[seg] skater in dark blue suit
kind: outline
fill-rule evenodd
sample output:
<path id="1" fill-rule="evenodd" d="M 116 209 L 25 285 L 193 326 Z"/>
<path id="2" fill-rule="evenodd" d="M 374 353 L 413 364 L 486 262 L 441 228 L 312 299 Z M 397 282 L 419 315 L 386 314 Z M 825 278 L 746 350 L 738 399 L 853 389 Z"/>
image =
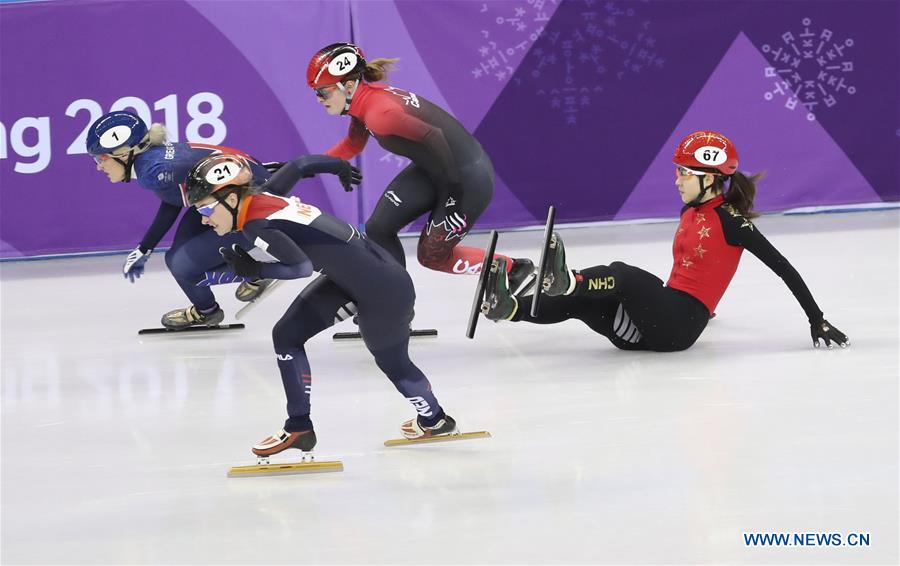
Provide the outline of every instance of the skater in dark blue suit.
<path id="1" fill-rule="evenodd" d="M 99 118 L 88 130 L 86 145 L 97 164 L 97 169 L 104 172 L 112 183 L 127 182 L 135 178 L 141 187 L 152 191 L 161 201 L 155 217 L 138 246 L 129 254 L 123 267 L 123 276 L 133 282 L 142 275 L 147 261 L 156 246 L 175 223 L 184 207 L 188 206 L 184 184 L 189 170 L 200 160 L 210 155 L 224 152 L 240 155 L 246 160 L 256 184 L 263 184 L 272 175 L 264 165 L 242 152 L 230 148 L 198 143 L 167 143 L 165 127 L 154 123 L 149 129 L 141 118 L 131 112 L 113 111 Z M 203 223 L 196 211 L 190 207 L 180 219 L 171 247 L 165 254 L 166 265 L 191 303 L 189 307 L 171 311 L 162 316 L 162 324 L 169 329 L 178 330 L 197 325 L 215 326 L 225 318 L 209 286 L 240 281 L 235 297 L 244 302 L 254 300 L 272 280 L 249 280 L 229 272 L 217 249 L 223 244 L 239 244 L 248 249 L 253 246 L 239 233 L 229 234 L 224 242 Z M 349 174 L 350 165 L 345 163 L 340 169 L 344 179 Z"/>
<path id="2" fill-rule="evenodd" d="M 264 185 L 255 188 L 249 163 L 239 155 L 213 155 L 198 163 L 188 176 L 188 199 L 220 237 L 241 230 L 248 240 L 275 258 L 278 263 L 260 263 L 238 245 L 221 250 L 231 269 L 240 276 L 285 279 L 308 277 L 315 271 L 322 273 L 300 294 L 273 329 L 272 336 L 287 401 L 288 418 L 283 428 L 251 449 L 258 456 L 268 456 L 292 447 L 309 451 L 317 443 L 310 415 L 311 370 L 304 346 L 306 341 L 350 314 L 346 309 L 358 308 L 360 334 L 379 367 L 417 411 L 418 417 L 402 424 L 402 433 L 408 438 L 419 438 L 456 433 L 455 421 L 440 406 L 426 377 L 408 358 L 409 323 L 412 318 L 415 298 L 413 283 L 403 266 L 379 245 L 366 239 L 353 226 L 296 198 L 281 197 L 310 170 L 332 170 L 344 162 L 331 156 L 304 156 L 287 163 Z"/>

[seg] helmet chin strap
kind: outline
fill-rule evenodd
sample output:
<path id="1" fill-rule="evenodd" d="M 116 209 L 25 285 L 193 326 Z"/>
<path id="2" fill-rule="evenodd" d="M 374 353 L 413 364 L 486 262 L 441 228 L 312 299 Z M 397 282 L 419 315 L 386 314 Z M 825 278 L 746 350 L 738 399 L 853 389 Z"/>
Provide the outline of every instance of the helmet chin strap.
<path id="1" fill-rule="evenodd" d="M 705 175 L 697 177 L 700 186 L 700 190 L 697 196 L 692 200 L 685 205 L 691 207 L 696 207 L 700 205 L 707 192 L 710 187 L 704 186 L 704 181 Z"/>
<path id="2" fill-rule="evenodd" d="M 340 115 L 345 115 L 349 112 L 350 106 L 352 102 L 352 98 L 353 94 L 351 94 L 343 82 L 339 82 L 335 85 L 342 93 L 345 97 L 345 104 L 343 109 Z M 359 83 L 357 81 L 357 89 Z"/>
<path id="3" fill-rule="evenodd" d="M 229 233 L 237 232 L 238 215 L 238 211 L 240 207 L 241 201 L 241 197 L 237 196 L 238 200 L 236 208 L 231 206 L 226 201 L 227 197 L 221 197 L 216 195 L 216 193 L 212 193 L 213 197 L 219 202 L 231 213 L 233 218 L 232 227 Z M 238 194 L 236 193 L 230 193 L 233 194 Z"/>
<path id="4" fill-rule="evenodd" d="M 127 157 L 125 160 L 115 157 L 113 157 L 114 160 L 123 166 L 125 170 L 124 175 L 123 182 L 127 183 L 131 181 L 132 175 L 132 171 L 135 158 L 135 151 L 133 147 L 129 152 Z"/>

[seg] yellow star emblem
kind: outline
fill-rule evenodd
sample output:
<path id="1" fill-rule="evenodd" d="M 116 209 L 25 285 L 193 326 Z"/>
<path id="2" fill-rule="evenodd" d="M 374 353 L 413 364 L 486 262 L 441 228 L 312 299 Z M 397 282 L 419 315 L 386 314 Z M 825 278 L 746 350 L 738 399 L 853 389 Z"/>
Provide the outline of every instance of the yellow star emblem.
<path id="1" fill-rule="evenodd" d="M 698 244 L 698 246 L 694 248 L 693 248 L 696 255 L 702 259 L 704 254 L 708 251 L 703 248 L 702 249 L 702 244 Z"/>
<path id="2" fill-rule="evenodd" d="M 710 228 L 704 226 L 703 225 L 698 232 L 698 236 L 699 235 L 701 240 L 705 237 L 709 237 Z"/>
<path id="3" fill-rule="evenodd" d="M 701 223 L 706 221 L 706 217 L 704 213 L 697 213 L 696 216 L 696 221 L 697 223 Z"/>
<path id="4" fill-rule="evenodd" d="M 689 268 L 693 263 L 692 261 L 685 257 L 682 260 L 682 266 L 686 268 Z"/>

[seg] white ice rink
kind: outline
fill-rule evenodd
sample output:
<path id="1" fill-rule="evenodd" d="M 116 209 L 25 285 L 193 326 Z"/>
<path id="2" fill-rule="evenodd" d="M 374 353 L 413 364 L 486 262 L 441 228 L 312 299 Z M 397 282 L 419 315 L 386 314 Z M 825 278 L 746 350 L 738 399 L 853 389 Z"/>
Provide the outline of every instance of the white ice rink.
<path id="1" fill-rule="evenodd" d="M 313 369 L 313 414 L 321 455 L 343 459 L 344 473 L 227 479 L 229 466 L 254 462 L 248 448 L 283 424 L 285 402 L 270 340 L 270 328 L 306 281 L 288 282 L 246 319 L 245 331 L 138 338 L 138 328 L 156 326 L 163 312 L 186 304 L 159 254 L 151 258 L 147 274 L 133 286 L 120 277 L 123 256 L 2 263 L 2 563 L 20 563 L 894 563 L 898 563 L 898 211 L 762 218 L 756 223 L 802 274 L 828 319 L 852 338 L 850 350 L 813 350 L 805 315 L 783 283 L 748 253 L 703 337 L 687 352 L 662 354 L 619 351 L 576 321 L 554 326 L 480 322 L 474 342 L 463 337 L 476 278 L 430 273 L 409 261 L 418 292 L 416 327 L 438 327 L 440 337 L 413 342 L 411 356 L 429 377 L 442 404 L 465 430 L 489 429 L 493 439 L 389 449 L 381 445 L 413 411 L 375 366 L 362 344 L 333 344 L 329 331 L 307 345 Z M 571 267 L 622 260 L 668 277 L 674 223 L 563 229 Z M 869 546 L 747 547 L 743 533 L 813 533 L 869 533 Z M 498 251 L 536 258 L 541 232 L 502 234 Z M 217 292 L 230 321 L 238 305 L 229 285 Z M 483 245 L 487 235 L 472 235 L 467 243 Z"/>

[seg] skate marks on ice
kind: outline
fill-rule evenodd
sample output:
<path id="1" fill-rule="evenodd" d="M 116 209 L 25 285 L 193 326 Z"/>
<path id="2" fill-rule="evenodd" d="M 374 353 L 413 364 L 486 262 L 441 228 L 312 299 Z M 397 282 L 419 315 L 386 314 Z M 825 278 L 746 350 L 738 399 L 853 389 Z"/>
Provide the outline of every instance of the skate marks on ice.
<path id="1" fill-rule="evenodd" d="M 392 439 L 384 441 L 384 446 L 388 447 L 403 446 L 432 443 L 485 438 L 490 438 L 491 434 L 486 431 L 470 432 L 436 436 L 418 439 L 408 439 L 404 438 L 396 439 Z"/>
<path id="2" fill-rule="evenodd" d="M 231 467 L 228 472 L 227 477 L 251 477 L 274 476 L 316 473 L 340 472 L 344 470 L 342 461 L 336 460 L 316 460 L 313 452 L 304 452 L 299 462 L 270 463 L 269 457 L 258 457 L 257 465 L 248 465 Z"/>

